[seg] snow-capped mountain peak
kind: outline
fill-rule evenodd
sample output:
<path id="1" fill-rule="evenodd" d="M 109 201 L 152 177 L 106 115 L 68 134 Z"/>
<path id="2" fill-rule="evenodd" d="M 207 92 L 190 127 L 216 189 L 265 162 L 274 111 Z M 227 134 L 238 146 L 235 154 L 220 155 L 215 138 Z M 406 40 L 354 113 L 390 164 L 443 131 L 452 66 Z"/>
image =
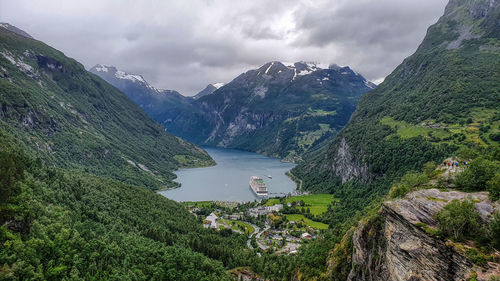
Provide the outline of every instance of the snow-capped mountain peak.
<path id="1" fill-rule="evenodd" d="M 125 72 L 126 71 L 118 70 L 116 67 L 102 64 L 97 64 L 89 70 L 91 72 L 100 76 L 105 77 L 109 79 L 113 77 L 122 81 L 128 81 L 134 83 L 139 83 L 148 88 L 158 93 L 162 90 L 157 89 L 151 85 L 144 79 L 142 75 L 133 74 Z"/>

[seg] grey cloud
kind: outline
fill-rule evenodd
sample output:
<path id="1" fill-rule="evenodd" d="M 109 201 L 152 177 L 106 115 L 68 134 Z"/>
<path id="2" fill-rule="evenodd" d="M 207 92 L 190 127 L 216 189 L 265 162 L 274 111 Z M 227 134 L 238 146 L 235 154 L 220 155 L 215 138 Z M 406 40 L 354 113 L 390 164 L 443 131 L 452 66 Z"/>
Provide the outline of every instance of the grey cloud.
<path id="1" fill-rule="evenodd" d="M 32 1 L 28 0 L 0 0 L 0 21 L 9 22 L 81 62 L 88 68 L 98 63 L 110 64 L 129 72 L 141 74 L 156 87 L 179 90 L 183 94 L 191 95 L 204 88 L 206 84 L 216 82 L 228 82 L 239 74 L 272 60 L 293 61 L 303 60 L 348 65 L 368 78 L 373 80 L 385 77 L 393 68 L 414 51 L 423 37 L 428 26 L 434 23 L 445 7 L 445 0 L 330 0 L 283 0 L 267 1 L 263 0 L 245 1 L 224 0 L 144 1 L 132 0 L 112 1 L 88 0 L 84 2 L 47 0 Z"/>

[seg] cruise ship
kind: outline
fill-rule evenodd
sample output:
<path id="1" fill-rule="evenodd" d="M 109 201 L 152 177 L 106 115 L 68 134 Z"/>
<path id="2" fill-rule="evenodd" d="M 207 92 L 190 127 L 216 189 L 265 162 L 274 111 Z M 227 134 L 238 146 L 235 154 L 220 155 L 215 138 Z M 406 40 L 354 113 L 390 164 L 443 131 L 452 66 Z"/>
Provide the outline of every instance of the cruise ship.
<path id="1" fill-rule="evenodd" d="M 251 188 L 257 196 L 259 196 L 263 197 L 268 196 L 268 191 L 267 187 L 262 178 L 256 176 L 252 176 L 249 183 Z"/>

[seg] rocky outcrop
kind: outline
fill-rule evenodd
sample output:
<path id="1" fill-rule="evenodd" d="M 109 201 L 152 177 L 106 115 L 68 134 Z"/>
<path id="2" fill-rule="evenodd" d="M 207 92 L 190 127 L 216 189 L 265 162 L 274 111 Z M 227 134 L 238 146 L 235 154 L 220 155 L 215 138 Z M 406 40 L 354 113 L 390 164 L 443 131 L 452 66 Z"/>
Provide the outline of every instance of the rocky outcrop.
<path id="1" fill-rule="evenodd" d="M 473 266 L 464 256 L 446 242 L 427 233 L 421 226 L 425 225 L 430 228 L 437 227 L 437 222 L 434 217 L 447 203 L 455 199 L 462 200 L 470 197 L 482 217 L 486 222 L 494 211 L 500 210 L 499 203 L 490 201 L 486 192 L 472 193 L 467 193 L 456 191 L 443 192 L 436 189 L 425 189 L 408 194 L 405 198 L 386 202 L 382 206 L 381 211 L 376 218 L 360 223 L 353 236 L 353 243 L 352 268 L 347 280 L 395 280 L 421 281 L 444 280 L 465 280 L 471 271 Z"/>
<path id="2" fill-rule="evenodd" d="M 355 160 L 354 156 L 351 152 L 345 138 L 342 138 L 332 165 L 331 170 L 334 171 L 335 175 L 342 179 L 342 184 L 354 178 L 364 180 L 368 177 L 368 167 L 364 164 L 360 164 Z"/>

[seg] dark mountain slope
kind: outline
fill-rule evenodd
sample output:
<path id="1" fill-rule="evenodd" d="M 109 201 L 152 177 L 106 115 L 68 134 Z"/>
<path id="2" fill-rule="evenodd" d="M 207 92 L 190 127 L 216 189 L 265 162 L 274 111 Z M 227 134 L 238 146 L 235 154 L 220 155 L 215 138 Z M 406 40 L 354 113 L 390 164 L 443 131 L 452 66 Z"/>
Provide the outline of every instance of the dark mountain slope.
<path id="1" fill-rule="evenodd" d="M 248 71 L 209 95 L 200 98 L 192 103 L 193 107 L 190 111 L 186 111 L 166 125 L 167 131 L 198 144 L 230 147 L 254 151 L 291 160 L 297 160 L 313 147 L 317 147 L 335 135 L 347 122 L 360 96 L 375 86 L 347 67 L 342 68 L 335 65 L 328 68 L 321 68 L 315 64 L 302 62 L 286 65 L 280 62 L 270 62 L 257 69 Z"/>
<path id="2" fill-rule="evenodd" d="M 161 123 L 168 123 L 182 112 L 190 109 L 190 105 L 193 100 L 193 97 L 185 97 L 176 91 L 159 89 L 152 86 L 140 75 L 131 74 L 120 70 L 113 66 L 107 66 L 99 64 L 90 69 L 89 71 L 99 76 L 109 83 L 117 88 L 124 93 L 133 101 L 137 104 L 153 119 Z"/>
<path id="3" fill-rule="evenodd" d="M 210 157 L 201 149 L 165 132 L 163 127 L 152 120 L 136 105 L 122 93 L 98 77 L 86 71 L 81 64 L 39 41 L 24 37 L 0 27 L 0 128 L 14 135 L 31 149 L 31 153 L 46 160 L 50 164 L 71 169 L 77 169 L 135 184 L 156 188 L 172 184 L 173 170 L 182 166 L 204 165 L 212 163 Z"/>
<path id="4" fill-rule="evenodd" d="M 203 90 L 198 93 L 193 97 L 194 99 L 198 99 L 204 96 L 205 96 L 209 95 L 213 93 L 218 89 L 224 85 L 224 83 L 216 83 L 214 84 L 210 84 L 206 86 Z"/>

